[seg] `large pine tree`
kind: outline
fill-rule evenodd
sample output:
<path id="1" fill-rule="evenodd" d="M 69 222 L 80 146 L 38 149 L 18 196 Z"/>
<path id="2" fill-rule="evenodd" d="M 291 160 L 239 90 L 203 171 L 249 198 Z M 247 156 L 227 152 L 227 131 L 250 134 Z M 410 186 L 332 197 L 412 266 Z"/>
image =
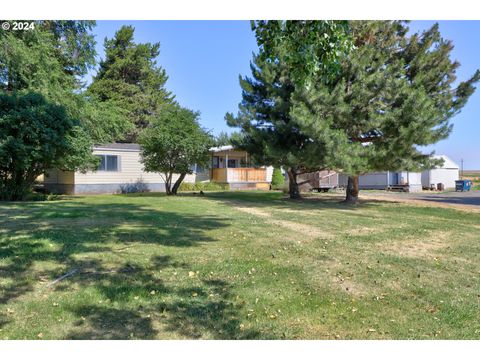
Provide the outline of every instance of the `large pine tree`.
<path id="1" fill-rule="evenodd" d="M 292 97 L 295 92 L 307 85 L 319 75 L 325 80 L 336 73 L 338 66 L 337 61 L 341 53 L 347 50 L 350 45 L 346 35 L 344 22 L 324 21 L 260 21 L 252 23 L 259 47 L 259 53 L 253 57 L 251 65 L 252 77 L 239 78 L 242 91 L 242 99 L 237 116 L 228 113 L 225 118 L 230 126 L 242 128 L 243 137 L 234 144 L 246 150 L 251 154 L 254 161 L 260 164 L 286 167 L 288 173 L 290 198 L 300 198 L 297 176 L 303 173 L 323 169 L 328 161 L 326 157 L 330 156 L 326 150 L 332 137 L 325 137 L 326 141 L 313 141 L 310 135 L 304 131 L 291 115 L 293 107 Z"/>
<path id="2" fill-rule="evenodd" d="M 173 95 L 165 89 L 165 84 L 168 78 L 164 69 L 155 62 L 160 52 L 160 43 L 134 43 L 134 28 L 130 26 L 122 26 L 112 39 L 105 39 L 105 58 L 100 64 L 99 70 L 88 90 L 89 94 L 95 97 L 100 101 L 113 103 L 125 111 L 129 120 L 135 128 L 126 136 L 126 141 L 135 141 L 140 130 L 148 125 L 149 117 L 158 113 L 162 106 L 173 101 Z"/>
<path id="3" fill-rule="evenodd" d="M 262 60 L 259 56 L 255 56 L 251 66 L 253 78 L 240 78 L 240 84 L 243 91 L 243 99 L 239 107 L 239 112 L 235 117 L 231 114 L 226 115 L 227 123 L 231 126 L 242 128 L 243 136 L 237 146 L 244 149 L 251 155 L 254 162 L 260 164 L 286 167 L 289 179 L 289 190 L 291 199 L 300 197 L 297 175 L 323 167 L 324 161 L 322 156 L 326 153 L 321 144 L 310 141 L 309 136 L 303 132 L 296 122 L 290 116 L 292 105 L 291 99 L 295 89 L 295 84 L 290 76 L 289 68 L 284 63 Z"/>
<path id="4" fill-rule="evenodd" d="M 363 21 L 350 23 L 350 27 L 356 48 L 342 61 L 340 71 L 334 80 L 328 84 L 319 80 L 311 87 L 295 93 L 294 105 L 291 115 L 304 131 L 310 135 L 313 141 L 325 141 L 326 136 L 335 139 L 328 151 L 335 154 L 328 166 L 349 174 L 346 201 L 355 204 L 358 200 L 358 176 L 372 171 L 395 170 L 417 170 L 435 165 L 430 156 L 419 151 L 418 146 L 432 144 L 447 137 L 453 128 L 449 120 L 462 109 L 474 89 L 474 83 L 480 79 L 479 70 L 467 81 L 454 85 L 458 63 L 449 59 L 453 46 L 452 42 L 441 38 L 437 24 L 421 34 L 408 35 L 408 28 L 404 22 L 392 21 Z"/>

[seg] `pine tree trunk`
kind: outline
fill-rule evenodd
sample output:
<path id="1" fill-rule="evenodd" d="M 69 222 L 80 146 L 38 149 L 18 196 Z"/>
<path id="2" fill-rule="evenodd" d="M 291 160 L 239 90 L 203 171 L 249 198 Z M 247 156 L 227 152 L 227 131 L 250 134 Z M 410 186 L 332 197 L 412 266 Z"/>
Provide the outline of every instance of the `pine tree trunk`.
<path id="1" fill-rule="evenodd" d="M 296 170 L 292 168 L 288 168 L 287 173 L 288 173 L 289 183 L 289 194 L 291 199 L 298 199 L 301 197 L 299 187 L 297 181 L 297 174 Z"/>
<path id="2" fill-rule="evenodd" d="M 177 195 L 177 192 L 180 186 L 186 175 L 186 173 L 182 173 L 176 181 L 172 189 L 172 193 L 173 195 Z"/>
<path id="3" fill-rule="evenodd" d="M 357 204 L 358 202 L 359 190 L 359 177 L 357 176 L 349 176 L 348 178 L 348 182 L 346 192 L 346 198 L 344 202 L 350 204 Z"/>

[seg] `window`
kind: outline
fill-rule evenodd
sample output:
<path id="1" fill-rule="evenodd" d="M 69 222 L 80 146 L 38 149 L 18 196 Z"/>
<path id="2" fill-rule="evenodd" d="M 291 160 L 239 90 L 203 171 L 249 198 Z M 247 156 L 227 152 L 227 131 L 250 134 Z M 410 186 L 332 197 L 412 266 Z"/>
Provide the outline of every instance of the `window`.
<path id="1" fill-rule="evenodd" d="M 119 171 L 118 168 L 118 156 L 116 155 L 96 155 L 100 157 L 100 164 L 97 170 L 100 171 Z"/>
<path id="2" fill-rule="evenodd" d="M 227 167 L 230 168 L 234 168 L 238 167 L 236 165 L 236 159 L 228 159 L 228 162 Z"/>
<path id="3" fill-rule="evenodd" d="M 212 159 L 212 167 L 215 168 L 219 168 L 220 166 L 219 162 L 219 158 L 218 156 L 214 156 Z"/>

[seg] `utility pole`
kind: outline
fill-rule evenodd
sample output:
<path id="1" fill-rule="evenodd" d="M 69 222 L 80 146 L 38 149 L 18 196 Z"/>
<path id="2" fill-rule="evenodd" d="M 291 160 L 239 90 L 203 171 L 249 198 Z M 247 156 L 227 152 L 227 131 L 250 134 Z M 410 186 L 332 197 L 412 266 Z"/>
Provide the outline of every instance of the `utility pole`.
<path id="1" fill-rule="evenodd" d="M 463 181 L 463 165 L 464 161 L 462 157 L 461 162 L 461 178 Z"/>

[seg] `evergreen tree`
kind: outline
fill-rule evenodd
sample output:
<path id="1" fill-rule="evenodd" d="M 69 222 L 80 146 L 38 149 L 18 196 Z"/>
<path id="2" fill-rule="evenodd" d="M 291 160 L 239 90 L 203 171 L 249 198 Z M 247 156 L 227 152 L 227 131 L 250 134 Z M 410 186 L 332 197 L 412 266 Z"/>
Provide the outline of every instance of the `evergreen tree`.
<path id="1" fill-rule="evenodd" d="M 280 168 L 277 167 L 273 169 L 271 187 L 275 190 L 282 189 L 285 183 L 285 179 L 282 173 Z"/>
<path id="2" fill-rule="evenodd" d="M 215 135 L 214 144 L 214 145 L 218 147 L 220 146 L 231 145 L 230 140 L 230 135 L 227 133 L 223 131 L 221 131 L 216 137 Z"/>
<path id="3" fill-rule="evenodd" d="M 340 72 L 330 84 L 318 80 L 311 88 L 304 88 L 295 94 L 294 105 L 291 115 L 314 142 L 331 140 L 326 151 L 336 155 L 328 160 L 329 168 L 340 170 L 349 175 L 346 201 L 352 203 L 358 202 L 358 176 L 373 171 L 417 170 L 438 165 L 428 154 L 422 154 L 417 147 L 434 143 L 447 137 L 453 128 L 449 120 L 460 111 L 474 90 L 473 84 L 480 79 L 480 71 L 476 72 L 472 78 L 454 87 L 455 73 L 459 63 L 450 60 L 450 53 L 453 47 L 451 41 L 442 39 L 436 25 L 421 34 L 407 35 L 408 28 L 402 21 L 362 21 L 349 24 L 356 47 L 342 60 Z"/>
<path id="4" fill-rule="evenodd" d="M 149 43 L 139 44 L 134 42 L 134 28 L 130 26 L 122 26 L 112 39 L 105 39 L 105 58 L 100 64 L 99 70 L 87 93 L 102 102 L 110 102 L 123 109 L 134 128 L 127 137 L 127 141 L 135 141 L 140 130 L 148 125 L 150 117 L 157 114 L 164 105 L 172 102 L 173 98 L 172 94 L 165 89 L 165 84 L 168 78 L 164 69 L 157 65 L 156 60 L 160 52 L 160 43 Z"/>
<path id="5" fill-rule="evenodd" d="M 310 135 L 303 130 L 291 115 L 293 94 L 299 89 L 307 86 L 311 79 L 321 75 L 320 69 L 329 70 L 327 78 L 336 72 L 338 55 L 348 50 L 347 41 L 332 39 L 345 39 L 345 27 L 329 22 L 310 21 L 294 22 L 256 22 L 253 26 L 260 49 L 259 54 L 255 55 L 251 64 L 252 78 L 240 78 L 240 84 L 243 91 L 238 115 L 226 114 L 227 125 L 241 128 L 244 136 L 239 146 L 250 153 L 254 161 L 260 164 L 286 167 L 288 173 L 290 198 L 300 198 L 297 176 L 303 173 L 323 169 L 327 161 L 325 148 L 328 144 L 323 141 L 313 141 Z M 331 36 L 332 41 L 324 41 Z"/>
<path id="6" fill-rule="evenodd" d="M 242 139 L 242 134 L 238 132 L 235 131 L 229 134 L 223 131 L 222 131 L 215 137 L 214 142 L 214 146 L 218 146 L 216 147 L 230 145 L 236 146 L 234 145 L 241 143 Z"/>

